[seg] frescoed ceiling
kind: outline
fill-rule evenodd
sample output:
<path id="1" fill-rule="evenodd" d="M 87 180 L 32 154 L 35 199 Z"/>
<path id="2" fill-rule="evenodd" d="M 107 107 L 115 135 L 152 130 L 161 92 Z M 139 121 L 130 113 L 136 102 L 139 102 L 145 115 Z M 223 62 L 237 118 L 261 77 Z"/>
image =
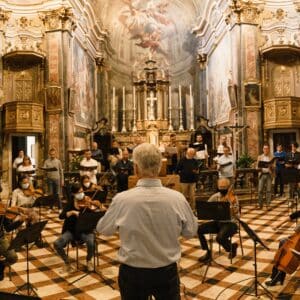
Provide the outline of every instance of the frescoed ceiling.
<path id="1" fill-rule="evenodd" d="M 114 58 L 127 65 L 133 65 L 137 63 L 139 59 L 147 55 L 160 58 L 173 68 L 173 72 L 178 72 L 189 65 L 194 58 L 197 43 L 195 37 L 191 31 L 208 0 L 175 0 L 173 1 L 165 0 L 91 0 L 97 15 L 99 15 L 101 22 L 110 34 L 111 40 L 111 45 L 114 51 Z"/>

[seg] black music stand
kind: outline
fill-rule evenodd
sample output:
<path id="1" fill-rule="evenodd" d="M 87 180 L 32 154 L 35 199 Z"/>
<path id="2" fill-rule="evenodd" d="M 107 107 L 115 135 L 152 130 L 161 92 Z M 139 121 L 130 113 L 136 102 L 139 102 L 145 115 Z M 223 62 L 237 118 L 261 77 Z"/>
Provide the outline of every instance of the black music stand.
<path id="1" fill-rule="evenodd" d="M 33 207 L 38 207 L 39 211 L 39 221 L 41 221 L 41 208 L 44 207 L 49 207 L 56 204 L 58 205 L 58 201 L 59 200 L 55 199 L 54 195 L 49 195 L 45 196 L 41 196 L 37 198 L 36 199 L 34 203 L 33 202 Z M 52 202 L 55 201 L 54 203 Z"/>
<path id="2" fill-rule="evenodd" d="M 225 220 L 230 220 L 231 218 L 230 203 L 227 201 L 218 202 L 198 201 L 197 203 L 196 201 L 197 216 L 199 220 L 214 220 L 218 221 Z M 204 283 L 208 272 L 209 267 L 214 263 L 218 266 L 219 266 L 227 270 L 227 267 L 222 265 L 218 263 L 211 257 L 212 258 L 202 265 L 206 265 L 206 268 L 203 276 L 202 283 Z M 212 247 L 212 242 L 211 244 L 211 249 Z M 210 248 L 211 252 L 212 254 L 212 248 L 211 250 Z"/>
<path id="3" fill-rule="evenodd" d="M 89 232 L 93 231 L 96 227 L 99 220 L 105 213 L 106 212 L 98 211 L 91 211 L 80 214 L 77 221 L 75 229 L 75 235 L 79 235 L 81 233 Z M 100 276 L 101 279 L 108 285 L 113 289 L 114 289 L 109 280 L 108 280 L 104 277 L 102 273 L 98 272 L 96 269 L 96 256 L 97 252 L 96 245 L 97 247 L 96 241 L 96 237 L 95 230 L 94 232 L 94 258 L 93 262 L 94 266 L 94 270 L 92 272 Z M 69 283 L 69 285 L 73 284 L 84 278 L 90 274 L 90 272 L 87 272 L 82 276 Z"/>
<path id="4" fill-rule="evenodd" d="M 295 206 L 296 212 L 298 209 L 298 201 L 299 195 L 297 189 L 297 183 L 299 183 L 300 181 L 300 173 L 298 169 L 294 167 L 288 167 L 290 168 L 285 168 L 280 172 L 282 172 L 281 175 L 283 179 L 283 184 L 290 184 L 294 185 L 294 193 L 293 198 L 295 201 Z M 290 202 L 293 200 L 289 198 L 288 202 L 289 201 Z M 297 221 L 298 217 L 296 220 L 296 224 L 297 222 Z M 296 196 L 295 194 L 296 192 Z"/>
<path id="5" fill-rule="evenodd" d="M 36 288 L 30 283 L 29 276 L 29 243 L 35 242 L 40 236 L 42 231 L 47 223 L 49 221 L 42 221 L 44 222 L 39 222 L 35 223 L 28 227 L 18 232 L 16 236 L 13 241 L 12 241 L 8 250 L 19 248 L 23 246 L 24 245 L 26 245 L 26 266 L 27 282 L 17 288 L 14 292 L 14 294 L 16 294 L 25 289 L 27 290 L 27 294 L 28 296 L 32 293 L 36 296 L 38 296 L 36 292 L 35 293 Z"/>
<path id="6" fill-rule="evenodd" d="M 237 219 L 250 238 L 253 240 L 254 246 L 254 280 L 252 284 L 245 289 L 238 299 L 240 299 L 245 295 L 249 295 L 253 296 L 254 295 L 248 293 L 248 291 L 253 289 L 254 286 L 255 297 L 257 298 L 258 296 L 258 286 L 260 286 L 265 292 L 259 296 L 266 295 L 270 297 L 270 299 L 273 299 L 273 296 L 271 292 L 266 288 L 258 281 L 257 268 L 257 245 L 258 243 L 264 248 L 267 250 L 270 250 L 263 242 L 258 236 L 248 225 L 248 224 L 243 221 L 239 219 Z"/>

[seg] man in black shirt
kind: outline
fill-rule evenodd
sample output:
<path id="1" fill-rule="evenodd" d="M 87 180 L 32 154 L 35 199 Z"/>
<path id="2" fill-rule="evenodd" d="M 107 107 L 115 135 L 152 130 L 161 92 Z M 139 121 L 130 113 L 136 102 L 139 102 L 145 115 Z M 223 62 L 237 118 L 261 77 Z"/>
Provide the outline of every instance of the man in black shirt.
<path id="1" fill-rule="evenodd" d="M 122 159 L 117 162 L 114 168 L 116 172 L 117 176 L 116 175 L 117 181 L 117 191 L 120 192 L 124 191 L 128 189 L 128 177 L 133 174 L 133 164 L 129 159 L 129 153 L 126 149 L 122 151 Z"/>
<path id="2" fill-rule="evenodd" d="M 195 149 L 191 148 L 187 148 L 186 156 L 180 160 L 177 166 L 176 172 L 180 177 L 180 181 L 181 191 L 184 195 L 188 201 L 193 211 L 194 209 L 195 211 L 195 190 L 199 169 L 197 160 L 193 157 L 195 157 Z"/>
<path id="3" fill-rule="evenodd" d="M 0 261 L 0 280 L 1 282 L 4 278 L 4 272 L 5 266 L 14 264 L 17 260 L 18 259 L 17 255 L 14 250 L 8 250 L 9 246 L 9 242 L 5 237 L 5 231 L 8 232 L 18 228 L 23 222 L 26 218 L 25 216 L 21 215 L 19 215 L 13 220 L 8 219 L 5 215 L 1 215 L 3 216 L 0 216 L 0 256 L 5 257 L 3 258 L 5 259 Z"/>

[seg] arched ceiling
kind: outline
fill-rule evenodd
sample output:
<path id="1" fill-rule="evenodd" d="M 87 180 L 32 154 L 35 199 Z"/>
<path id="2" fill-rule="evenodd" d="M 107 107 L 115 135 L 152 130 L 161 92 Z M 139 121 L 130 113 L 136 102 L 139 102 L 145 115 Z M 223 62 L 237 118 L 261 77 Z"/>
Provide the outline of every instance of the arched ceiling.
<path id="1" fill-rule="evenodd" d="M 132 64 L 136 63 L 137 58 L 146 55 L 152 55 L 163 59 L 174 68 L 182 69 L 182 65 L 187 64 L 193 59 L 197 44 L 196 39 L 191 32 L 196 23 L 198 18 L 209 0 L 176 0 L 172 1 L 166 0 L 91 0 L 92 4 L 95 9 L 95 14 L 99 16 L 99 20 L 108 31 L 110 35 L 111 45 L 115 52 L 115 59 L 128 64 Z"/>

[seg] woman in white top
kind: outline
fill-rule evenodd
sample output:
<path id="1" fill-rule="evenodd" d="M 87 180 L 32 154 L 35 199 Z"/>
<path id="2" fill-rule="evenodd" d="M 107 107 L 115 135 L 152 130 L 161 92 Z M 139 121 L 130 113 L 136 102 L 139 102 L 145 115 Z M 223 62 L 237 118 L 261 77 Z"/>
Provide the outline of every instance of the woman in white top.
<path id="1" fill-rule="evenodd" d="M 35 200 L 34 192 L 30 192 L 33 190 L 28 177 L 26 176 L 20 176 L 18 183 L 18 188 L 15 189 L 12 194 L 12 199 L 11 206 L 15 206 L 26 207 L 28 208 L 32 206 Z"/>
<path id="2" fill-rule="evenodd" d="M 30 184 L 32 184 L 33 177 L 35 174 L 35 169 L 31 162 L 30 158 L 28 156 L 24 156 L 22 164 L 17 168 L 17 173 L 19 177 L 21 176 L 25 176 L 25 175 L 29 177 Z"/>

